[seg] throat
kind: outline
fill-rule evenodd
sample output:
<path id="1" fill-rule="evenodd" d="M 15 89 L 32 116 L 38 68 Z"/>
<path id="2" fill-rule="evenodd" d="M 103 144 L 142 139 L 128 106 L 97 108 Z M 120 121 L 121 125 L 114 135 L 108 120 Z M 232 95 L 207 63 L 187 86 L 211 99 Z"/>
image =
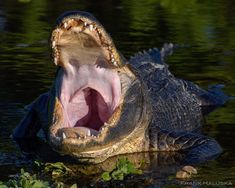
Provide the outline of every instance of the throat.
<path id="1" fill-rule="evenodd" d="M 119 104 L 121 96 L 121 86 L 120 79 L 117 72 L 112 69 L 100 68 L 95 66 L 89 65 L 77 67 L 72 75 L 68 75 L 67 73 L 62 75 L 61 84 L 60 95 L 59 97 L 63 107 L 64 124 L 62 128 L 66 128 L 83 127 L 98 131 L 100 130 L 104 123 L 108 121 Z"/>
<path id="2" fill-rule="evenodd" d="M 111 115 L 111 110 L 108 106 L 108 105 L 104 100 L 100 93 L 93 89 L 89 88 L 85 88 L 81 93 L 83 99 L 84 97 L 84 102 L 80 101 L 80 104 L 78 103 L 74 105 L 74 103 L 69 103 L 67 107 L 72 108 L 67 110 L 71 111 L 78 111 L 78 114 L 69 113 L 68 115 L 70 120 L 75 119 L 76 123 L 73 125 L 76 127 L 85 127 L 93 129 L 98 131 L 103 124 L 108 121 L 108 120 Z M 77 115 L 81 114 L 81 119 L 76 120 L 79 116 Z M 77 110 L 75 109 L 73 108 L 77 108 Z M 80 97 L 79 95 L 78 98 Z"/>

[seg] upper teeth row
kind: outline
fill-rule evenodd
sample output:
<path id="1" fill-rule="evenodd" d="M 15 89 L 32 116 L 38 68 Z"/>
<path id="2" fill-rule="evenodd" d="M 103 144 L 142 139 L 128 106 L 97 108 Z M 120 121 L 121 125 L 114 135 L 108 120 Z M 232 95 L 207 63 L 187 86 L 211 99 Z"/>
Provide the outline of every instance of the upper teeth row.
<path id="1" fill-rule="evenodd" d="M 57 48 L 57 42 L 59 38 L 63 31 L 61 28 L 57 28 L 54 32 L 52 39 L 52 47 L 54 51 L 54 61 L 56 65 L 58 60 L 59 54 L 59 50 Z M 92 24 L 88 24 L 87 22 L 84 22 L 81 20 L 83 22 L 83 26 L 87 28 L 89 28 L 90 31 L 95 31 L 98 33 L 98 37 L 102 35 L 100 31 L 96 26 Z M 112 47 L 108 45 L 107 50 L 109 51 L 110 55 L 110 60 L 113 64 L 113 65 L 117 66 L 117 61 L 116 61 L 112 51 Z M 62 27 L 65 29 L 71 28 L 73 22 L 79 23 L 74 20 L 75 19 L 71 19 L 63 23 Z M 82 30 L 80 27 L 79 32 L 83 31 Z M 101 43 L 102 43 L 101 37 L 100 37 Z"/>

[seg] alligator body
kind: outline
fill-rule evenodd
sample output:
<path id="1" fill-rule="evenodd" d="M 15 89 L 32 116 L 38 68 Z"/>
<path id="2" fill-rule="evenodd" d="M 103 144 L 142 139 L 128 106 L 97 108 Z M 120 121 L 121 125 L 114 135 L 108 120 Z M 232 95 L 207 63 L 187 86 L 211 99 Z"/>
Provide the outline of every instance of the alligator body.
<path id="1" fill-rule="evenodd" d="M 51 41 L 53 60 L 58 67 L 56 78 L 52 89 L 35 100 L 28 108 L 27 114 L 13 132 L 14 140 L 36 137 L 40 129 L 44 131 L 46 139 L 52 148 L 60 153 L 77 158 L 81 161 L 96 163 L 103 161 L 111 156 L 128 153 L 151 151 L 178 151 L 185 152 L 189 161 L 203 161 L 220 153 L 221 149 L 218 143 L 213 139 L 200 134 L 199 131 L 204 109 L 221 105 L 228 99 L 220 92 L 207 91 L 190 82 L 176 78 L 170 72 L 167 65 L 164 61 L 165 57 L 172 51 L 174 45 L 170 44 L 163 46 L 162 50 L 152 49 L 147 52 L 137 54 L 128 61 L 117 51 L 111 38 L 97 20 L 89 13 L 77 11 L 72 11 L 64 14 L 58 18 L 56 26 L 52 32 Z"/>

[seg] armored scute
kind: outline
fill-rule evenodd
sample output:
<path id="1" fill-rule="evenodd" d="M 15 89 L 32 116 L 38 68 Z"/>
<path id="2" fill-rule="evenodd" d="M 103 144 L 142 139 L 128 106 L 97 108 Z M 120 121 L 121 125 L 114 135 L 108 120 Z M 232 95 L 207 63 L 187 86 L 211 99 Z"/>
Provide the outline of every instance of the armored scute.
<path id="1" fill-rule="evenodd" d="M 173 44 L 165 44 L 161 50 L 153 49 L 143 53 L 138 53 L 128 61 L 117 51 L 111 38 L 99 22 L 89 13 L 77 11 L 72 11 L 64 14 L 58 18 L 56 26 L 51 35 L 51 44 L 54 62 L 58 67 L 56 78 L 54 84 L 49 92 L 43 94 L 31 104 L 25 117 L 14 131 L 13 135 L 15 139 L 31 138 L 36 137 L 40 129 L 44 130 L 45 137 L 52 148 L 60 153 L 74 157 L 82 161 L 97 163 L 115 155 L 147 151 L 181 151 L 186 153 L 188 159 L 202 161 L 220 153 L 221 149 L 218 143 L 214 140 L 197 133 L 201 126 L 202 115 L 204 111 L 223 104 L 228 98 L 221 92 L 207 91 L 190 82 L 176 78 L 168 71 L 168 66 L 164 61 L 166 56 L 172 52 Z"/>

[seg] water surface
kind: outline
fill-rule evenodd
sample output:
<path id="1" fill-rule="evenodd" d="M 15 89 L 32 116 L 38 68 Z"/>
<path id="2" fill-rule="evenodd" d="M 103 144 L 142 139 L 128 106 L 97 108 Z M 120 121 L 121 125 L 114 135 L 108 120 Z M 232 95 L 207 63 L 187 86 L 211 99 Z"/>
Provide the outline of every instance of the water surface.
<path id="1" fill-rule="evenodd" d="M 172 42 L 181 46 L 167 61 L 170 66 L 170 70 L 177 76 L 194 82 L 205 88 L 209 85 L 220 83 L 225 86 L 224 91 L 230 95 L 235 95 L 235 1 L 229 0 L 213 0 L 202 1 L 192 0 L 188 1 L 184 0 L 141 0 L 137 1 L 131 0 L 127 1 L 123 0 L 112 1 L 106 0 L 99 0 L 95 1 L 87 0 L 76 1 L 76 0 L 59 1 L 41 0 L 32 0 L 28 3 L 21 3 L 16 0 L 1 0 L 0 5 L 0 37 L 1 41 L 0 50 L 0 123 L 0 160 L 6 153 L 10 154 L 19 152 L 9 137 L 13 129 L 24 114 L 23 107 L 28 104 L 40 94 L 48 90 L 53 82 L 55 71 L 55 67 L 51 60 L 48 39 L 56 17 L 65 11 L 74 9 L 89 11 L 97 17 L 111 35 L 118 49 L 128 58 L 137 51 L 155 47 L 160 47 L 166 42 Z M 220 157 L 199 167 L 199 174 L 192 180 L 199 185 L 228 187 L 232 182 L 235 186 L 235 144 L 234 140 L 235 136 L 235 101 L 231 100 L 205 118 L 203 130 L 205 134 L 215 138 L 221 145 L 224 151 Z M 0 171 L 10 171 L 14 167 L 0 164 Z M 0 173 L 0 180 L 9 174 Z M 149 173 L 154 175 L 154 168 Z"/>

